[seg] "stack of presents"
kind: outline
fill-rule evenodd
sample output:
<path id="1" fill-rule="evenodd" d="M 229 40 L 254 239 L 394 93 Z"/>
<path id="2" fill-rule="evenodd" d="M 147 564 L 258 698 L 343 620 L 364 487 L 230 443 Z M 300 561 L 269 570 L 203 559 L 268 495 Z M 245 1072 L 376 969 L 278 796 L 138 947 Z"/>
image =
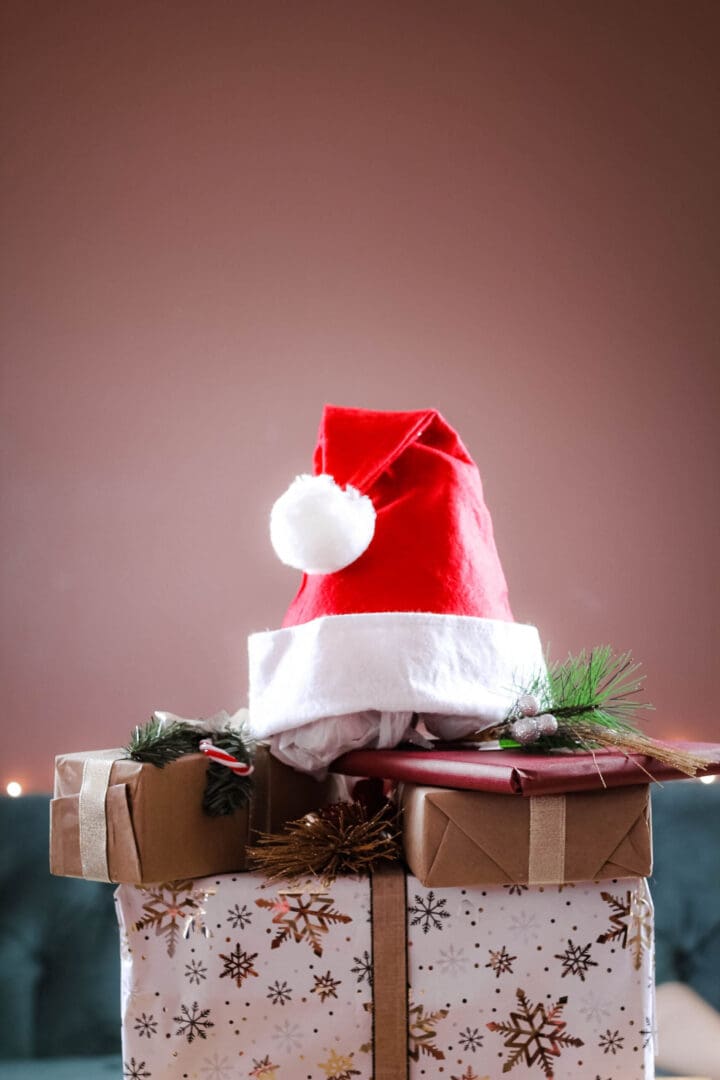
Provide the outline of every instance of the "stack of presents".
<path id="1" fill-rule="evenodd" d="M 382 413 L 326 407 L 310 476 L 300 476 L 272 507 L 271 540 L 281 560 L 304 573 L 282 628 L 250 636 L 250 709 L 194 721 L 156 712 L 122 750 L 69 754 L 58 757 L 51 826 L 52 872 L 120 883 L 116 893 L 122 961 L 123 1076 L 128 1080 L 434 1080 L 497 1080 L 502 1076 L 572 1080 L 640 1080 L 654 1076 L 653 908 L 645 879 L 652 867 L 649 783 L 717 769 L 701 751 L 658 743 L 641 734 L 631 720 L 638 684 L 632 661 L 603 647 L 548 667 L 536 628 L 514 622 L 477 467 L 455 432 L 436 411 Z"/>

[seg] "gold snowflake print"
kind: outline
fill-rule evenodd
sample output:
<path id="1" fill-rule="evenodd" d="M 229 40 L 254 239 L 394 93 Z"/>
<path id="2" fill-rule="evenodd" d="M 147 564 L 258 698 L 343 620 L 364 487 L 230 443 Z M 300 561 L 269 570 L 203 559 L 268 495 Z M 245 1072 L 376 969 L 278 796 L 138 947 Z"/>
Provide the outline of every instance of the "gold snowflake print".
<path id="1" fill-rule="evenodd" d="M 245 979 L 251 976 L 258 977 L 258 972 L 254 969 L 253 962 L 258 954 L 249 954 L 241 949 L 239 942 L 228 955 L 219 953 L 219 957 L 223 962 L 224 969 L 219 978 L 229 977 L 235 981 L 239 988 Z"/>
<path id="2" fill-rule="evenodd" d="M 612 1031 L 608 1028 L 599 1038 L 598 1046 L 602 1049 L 604 1054 L 612 1053 L 613 1056 L 623 1049 L 624 1036 L 621 1036 L 619 1030 Z"/>
<path id="3" fill-rule="evenodd" d="M 438 1060 L 445 1060 L 445 1054 L 436 1044 L 438 1022 L 444 1020 L 449 1014 L 449 1009 L 440 1009 L 436 1011 L 425 1013 L 425 1007 L 421 1004 L 416 1005 L 410 1004 L 408 1010 L 408 1057 L 417 1062 L 423 1054 Z M 369 1053 L 374 1049 L 371 1041 L 360 1046 L 360 1052 Z M 374 1007 L 372 1002 L 367 1002 L 362 1006 L 366 1012 L 373 1013 Z"/>
<path id="4" fill-rule="evenodd" d="M 253 1059 L 253 1068 L 248 1075 L 255 1080 L 277 1080 L 277 1074 L 279 1067 L 277 1064 L 272 1063 L 269 1056 L 265 1056 L 262 1060 Z"/>
<path id="5" fill-rule="evenodd" d="M 652 907 L 648 898 L 639 888 L 626 890 L 625 899 L 604 891 L 600 894 L 602 898 L 611 908 L 609 929 L 597 938 L 598 943 L 618 942 L 622 948 L 631 950 L 635 970 L 640 970 L 643 954 L 652 946 L 653 924 Z"/>
<path id="6" fill-rule="evenodd" d="M 426 1013 L 423 1004 L 409 1006 L 408 1015 L 408 1055 L 413 1061 L 418 1061 L 422 1053 L 438 1060 L 444 1060 L 445 1055 L 436 1045 L 438 1022 L 446 1018 L 448 1014 L 448 1009 L 441 1009 L 434 1012 Z"/>
<path id="7" fill-rule="evenodd" d="M 272 941 L 270 948 L 274 949 L 291 939 L 297 942 L 307 941 L 316 956 L 322 956 L 322 936 L 328 933 L 331 925 L 339 923 L 350 923 L 352 918 L 333 909 L 333 899 L 324 892 L 313 892 L 306 894 L 299 890 L 291 890 L 280 893 L 279 898 L 275 901 L 262 898 L 255 901 L 256 905 L 274 912 L 272 922 L 280 926 Z"/>
<path id="8" fill-rule="evenodd" d="M 504 1047 L 513 1051 L 503 1065 L 503 1073 L 511 1071 L 516 1064 L 523 1063 L 530 1068 L 537 1060 L 547 1080 L 554 1080 L 552 1059 L 560 1056 L 562 1049 L 570 1046 L 579 1047 L 583 1045 L 583 1041 L 566 1033 L 566 1022 L 562 1018 L 562 1013 L 568 997 L 560 997 L 556 1003 L 548 1008 L 541 1003 L 533 1006 L 522 989 L 516 989 L 518 1008 L 510 1013 L 509 1021 L 492 1021 L 487 1024 L 488 1029 L 504 1036 Z"/>
<path id="9" fill-rule="evenodd" d="M 310 992 L 316 994 L 323 1003 L 329 998 L 337 998 L 336 988 L 341 984 L 341 980 L 333 979 L 330 970 L 324 976 L 313 975 L 314 983 L 315 983 Z"/>
<path id="10" fill-rule="evenodd" d="M 194 881 L 185 879 L 177 882 L 164 883 L 141 890 L 149 898 L 143 905 L 143 916 L 131 927 L 135 932 L 154 927 L 156 935 L 165 938 L 168 957 L 174 956 L 178 940 L 181 935 L 185 937 L 193 930 L 198 930 L 208 937 L 209 931 L 204 921 L 205 910 L 203 906 L 213 891 L 197 890 Z"/>
<path id="11" fill-rule="evenodd" d="M 324 1071 L 326 1080 L 350 1080 L 354 1076 L 360 1075 L 360 1071 L 354 1068 L 353 1053 L 345 1055 L 333 1050 L 330 1052 L 326 1061 L 318 1063 L 318 1067 Z"/>
<path id="12" fill-rule="evenodd" d="M 583 983 L 590 967 L 598 967 L 597 963 L 590 958 L 591 942 L 583 946 L 573 944 L 572 940 L 568 938 L 568 946 L 564 953 L 554 955 L 554 959 L 560 959 L 563 970 L 560 977 L 564 978 L 568 975 L 577 975 Z"/>
<path id="13" fill-rule="evenodd" d="M 509 954 L 505 946 L 503 946 L 498 951 L 489 950 L 490 958 L 489 962 L 485 964 L 485 968 L 491 968 L 498 979 L 504 973 L 513 973 L 512 963 L 518 958 Z"/>

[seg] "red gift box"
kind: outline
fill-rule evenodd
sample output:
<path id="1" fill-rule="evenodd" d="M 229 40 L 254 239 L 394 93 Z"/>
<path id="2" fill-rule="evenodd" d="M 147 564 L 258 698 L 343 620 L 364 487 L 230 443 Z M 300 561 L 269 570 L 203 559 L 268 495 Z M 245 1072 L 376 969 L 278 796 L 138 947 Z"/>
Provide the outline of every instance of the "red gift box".
<path id="1" fill-rule="evenodd" d="M 351 776 L 374 777 L 417 784 L 466 790 L 478 790 L 511 795 L 548 795 L 640 784 L 653 780 L 662 781 L 688 779 L 684 774 L 645 755 L 625 755 L 609 750 L 599 750 L 594 753 L 578 752 L 535 753 L 515 750 L 482 751 L 477 749 L 451 750 L 434 749 L 428 750 L 407 749 L 381 750 L 362 749 L 345 754 L 331 765 L 332 771 Z M 678 747 L 707 757 L 709 765 L 697 775 L 720 774 L 720 744 L 704 743 L 677 743 Z"/>

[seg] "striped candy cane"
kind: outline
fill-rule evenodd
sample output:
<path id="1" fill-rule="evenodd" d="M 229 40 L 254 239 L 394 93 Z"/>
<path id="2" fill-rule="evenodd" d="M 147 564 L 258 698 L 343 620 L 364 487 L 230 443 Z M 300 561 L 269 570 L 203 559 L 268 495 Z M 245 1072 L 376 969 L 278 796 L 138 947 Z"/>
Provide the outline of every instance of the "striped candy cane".
<path id="1" fill-rule="evenodd" d="M 240 761 L 228 752 L 214 745 L 211 740 L 206 738 L 200 741 L 199 748 L 209 759 L 225 766 L 229 768 L 238 775 L 247 776 L 252 774 L 254 770 L 254 766 Z"/>

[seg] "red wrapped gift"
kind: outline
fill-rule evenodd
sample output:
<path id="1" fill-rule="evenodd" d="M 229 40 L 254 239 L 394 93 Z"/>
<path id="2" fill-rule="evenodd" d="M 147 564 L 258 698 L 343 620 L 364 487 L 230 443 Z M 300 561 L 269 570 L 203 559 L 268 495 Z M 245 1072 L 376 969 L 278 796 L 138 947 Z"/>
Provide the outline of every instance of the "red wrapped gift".
<path id="1" fill-rule="evenodd" d="M 517 750 L 484 751 L 473 749 L 432 749 L 358 750 L 347 753 L 332 764 L 332 771 L 352 776 L 373 777 L 446 788 L 487 791 L 502 794 L 527 796 L 548 795 L 640 784 L 653 780 L 662 781 L 687 779 L 686 775 L 647 756 L 621 754 L 616 751 L 535 753 Z M 679 747 L 707 757 L 708 765 L 699 775 L 720 774 L 720 744 L 704 743 L 678 743 Z"/>

